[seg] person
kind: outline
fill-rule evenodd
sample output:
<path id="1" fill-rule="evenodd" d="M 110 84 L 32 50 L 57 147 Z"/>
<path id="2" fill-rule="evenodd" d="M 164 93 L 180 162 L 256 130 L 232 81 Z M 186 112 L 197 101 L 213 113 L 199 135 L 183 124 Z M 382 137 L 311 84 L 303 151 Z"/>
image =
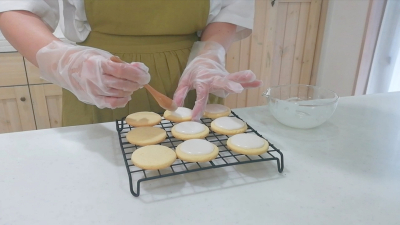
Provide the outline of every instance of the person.
<path id="1" fill-rule="evenodd" d="M 0 5 L 0 30 L 8 41 L 29 61 L 39 67 L 42 78 L 62 87 L 62 125 L 66 126 L 113 121 L 138 111 L 151 111 L 160 113 L 164 111 L 142 86 L 148 83 L 157 90 L 174 99 L 177 105 L 193 108 L 193 120 L 199 120 L 207 103 L 221 103 L 221 99 L 232 93 L 241 93 L 244 89 L 259 87 L 262 83 L 251 70 L 228 73 L 225 68 L 225 55 L 232 42 L 245 38 L 251 33 L 254 15 L 254 0 L 101 0 L 88 0 L 62 1 L 61 5 L 58 0 L 1 0 Z M 52 34 L 59 23 L 65 37 L 73 43 L 63 42 Z M 110 60 L 113 55 L 117 56 L 127 63 L 117 63 Z"/>

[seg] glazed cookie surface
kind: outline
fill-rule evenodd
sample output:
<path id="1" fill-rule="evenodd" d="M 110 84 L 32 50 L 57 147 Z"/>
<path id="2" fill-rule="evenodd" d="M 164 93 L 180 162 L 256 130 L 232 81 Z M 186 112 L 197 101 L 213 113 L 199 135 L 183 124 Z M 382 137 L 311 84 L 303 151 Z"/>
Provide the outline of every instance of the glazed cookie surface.
<path id="1" fill-rule="evenodd" d="M 204 116 L 204 117 L 214 119 L 221 117 L 229 116 L 231 112 L 231 110 L 229 107 L 219 104 L 208 104 L 205 109 Z"/>
<path id="2" fill-rule="evenodd" d="M 172 127 L 171 131 L 172 135 L 176 138 L 181 140 L 198 139 L 205 138 L 209 133 L 209 128 L 203 124 L 198 122 L 192 121 L 186 121 L 177 124 Z"/>
<path id="3" fill-rule="evenodd" d="M 167 136 L 166 131 L 160 128 L 156 127 L 137 127 L 127 133 L 126 138 L 131 144 L 139 145 L 140 146 L 153 145 L 161 142 L 164 141 Z"/>
<path id="4" fill-rule="evenodd" d="M 178 107 L 178 108 L 176 111 L 172 112 L 168 110 L 165 111 L 163 117 L 167 120 L 178 123 L 180 122 L 189 121 L 192 119 L 192 110 L 188 108 L 182 107 Z"/>
<path id="5" fill-rule="evenodd" d="M 220 117 L 211 122 L 211 130 L 212 130 L 217 133 L 222 134 L 228 135 L 232 135 L 245 132 L 247 129 L 247 124 L 241 120 L 235 117 Z"/>
<path id="6" fill-rule="evenodd" d="M 176 159 L 176 153 L 171 149 L 165 146 L 159 145 L 150 145 L 148 146 L 142 147 L 136 150 L 132 153 L 131 160 L 134 165 L 140 168 L 148 170 L 153 170 L 162 169 L 168 167 L 173 164 Z"/>
<path id="7" fill-rule="evenodd" d="M 127 124 L 128 124 L 135 127 L 149 126 L 153 126 L 161 122 L 162 117 L 158 114 L 153 112 L 136 112 L 138 113 L 133 113 L 127 116 L 125 120 Z"/>
<path id="8" fill-rule="evenodd" d="M 210 142 L 203 139 L 192 139 L 190 140 L 184 141 L 184 142 L 178 145 L 176 149 L 176 153 L 179 159 L 189 162 L 206 162 L 216 158 L 219 152 L 219 151 L 218 147 Z"/>
<path id="9" fill-rule="evenodd" d="M 254 134 L 244 133 L 240 134 L 237 134 L 233 136 L 228 139 L 227 144 L 228 148 L 233 151 L 241 154 L 250 155 L 259 155 L 264 153 L 268 151 L 269 145 L 268 141 Z"/>

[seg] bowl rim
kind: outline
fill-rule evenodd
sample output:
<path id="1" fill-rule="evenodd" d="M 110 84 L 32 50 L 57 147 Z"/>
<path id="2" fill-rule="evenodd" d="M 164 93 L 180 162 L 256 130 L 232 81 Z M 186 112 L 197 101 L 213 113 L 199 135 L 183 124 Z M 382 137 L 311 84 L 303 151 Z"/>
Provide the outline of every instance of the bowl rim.
<path id="1" fill-rule="evenodd" d="M 334 104 L 339 101 L 339 95 L 338 97 L 337 93 L 330 89 L 319 86 L 314 85 L 300 84 L 287 84 L 285 85 L 278 85 L 269 87 L 262 95 L 263 96 L 269 98 L 276 99 L 278 99 L 270 96 L 270 92 L 272 89 L 276 89 L 278 88 L 294 86 L 301 87 L 310 87 L 316 89 L 320 89 L 328 91 L 334 94 L 334 98 L 328 98 L 333 100 L 322 104 L 314 105 L 300 105 L 303 106 L 310 106 L 314 107 L 319 106 L 324 106 Z"/>

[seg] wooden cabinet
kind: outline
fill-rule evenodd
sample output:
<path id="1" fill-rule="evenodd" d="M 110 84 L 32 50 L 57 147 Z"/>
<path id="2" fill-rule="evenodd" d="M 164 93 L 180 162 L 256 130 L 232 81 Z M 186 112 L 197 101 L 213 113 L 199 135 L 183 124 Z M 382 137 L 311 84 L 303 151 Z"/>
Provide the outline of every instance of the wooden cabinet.
<path id="1" fill-rule="evenodd" d="M 322 17 L 321 12 L 323 0 L 277 0 L 273 1 L 265 0 L 256 0 L 256 7 L 254 28 L 252 35 L 248 38 L 233 44 L 227 55 L 227 67 L 228 71 L 233 72 L 241 70 L 251 69 L 264 83 L 262 87 L 255 89 L 248 90 L 241 94 L 229 96 L 226 101 L 226 105 L 232 108 L 251 106 L 255 106 L 265 104 L 265 99 L 261 95 L 270 86 L 289 84 L 315 84 L 316 73 L 312 71 L 318 61 L 314 59 L 314 54 L 318 54 L 317 43 L 318 32 L 321 31 L 320 21 Z"/>
<path id="2" fill-rule="evenodd" d="M 37 129 L 42 129 L 61 126 L 61 101 L 62 89 L 58 86 L 50 83 L 40 78 L 40 72 L 38 68 L 28 61 L 24 59 L 26 68 L 26 73 L 32 98 L 32 103 L 33 111 L 35 116 L 36 126 Z"/>
<path id="3" fill-rule="evenodd" d="M 61 88 L 46 81 L 41 79 L 39 71 L 36 67 L 27 61 L 18 53 L 0 53 L 0 81 L 0 133 L 3 133 L 57 127 L 61 126 Z"/>
<path id="4" fill-rule="evenodd" d="M 0 56 L 0 87 L 9 86 L 22 85 L 26 85 L 27 83 L 23 58 L 19 53 L 1 53 Z"/>
<path id="5" fill-rule="evenodd" d="M 29 60 L 24 59 L 25 66 L 26 70 L 26 74 L 28 82 L 30 85 L 39 84 L 49 84 L 49 82 L 40 78 L 40 72 L 39 68 L 38 68 L 28 61 Z"/>
<path id="6" fill-rule="evenodd" d="M 31 85 L 30 88 L 32 98 L 32 102 L 37 129 L 52 128 L 61 126 L 61 118 L 62 96 L 62 90 L 59 86 L 52 84 L 41 84 L 39 85 Z"/>
<path id="7" fill-rule="evenodd" d="M 3 133 L 21 131 L 32 130 L 36 129 L 29 90 L 27 86 L 17 86 L 13 87 L 0 87 L 0 133 Z"/>
<path id="8" fill-rule="evenodd" d="M 62 88 L 56 85 L 50 83 L 40 78 L 40 73 L 39 69 L 28 61 L 24 59 L 26 68 L 26 74 L 28 82 L 32 100 L 32 105 L 37 129 L 41 129 L 59 127 L 61 126 L 61 118 L 62 96 Z"/>
<path id="9" fill-rule="evenodd" d="M 27 83 L 23 58 L 19 53 L 4 53 L 0 55 L 0 129 L 0 133 L 31 130 L 36 129 L 35 123 L 29 90 Z"/>

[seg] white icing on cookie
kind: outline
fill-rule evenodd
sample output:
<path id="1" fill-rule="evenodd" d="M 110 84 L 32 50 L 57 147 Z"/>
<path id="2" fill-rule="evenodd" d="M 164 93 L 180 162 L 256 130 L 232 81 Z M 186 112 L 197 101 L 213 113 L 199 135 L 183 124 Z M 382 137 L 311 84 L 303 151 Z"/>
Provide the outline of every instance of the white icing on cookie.
<path id="1" fill-rule="evenodd" d="M 222 113 L 230 110 L 229 109 L 229 108 L 223 105 L 219 104 L 209 104 L 207 105 L 206 106 L 205 112 L 206 111 L 208 113 L 214 113 L 212 114 Z"/>
<path id="2" fill-rule="evenodd" d="M 172 112 L 171 111 L 171 115 L 176 117 L 181 118 L 191 117 L 192 115 L 192 110 L 188 108 L 182 107 L 178 107 L 176 111 Z"/>
<path id="3" fill-rule="evenodd" d="M 245 123 L 241 120 L 237 118 L 233 117 L 221 117 L 214 120 L 215 127 L 216 126 L 226 130 L 235 130 L 243 128 L 245 125 Z"/>
<path id="4" fill-rule="evenodd" d="M 183 134 L 195 134 L 203 132 L 205 129 L 204 125 L 200 123 L 192 121 L 188 121 L 186 122 L 182 122 L 174 126 L 176 131 Z"/>
<path id="5" fill-rule="evenodd" d="M 182 143 L 180 146 L 181 151 L 191 155 L 203 155 L 210 154 L 214 149 L 214 145 L 209 142 L 205 140 L 201 139 L 190 139 L 192 140 L 188 140 Z"/>
<path id="6" fill-rule="evenodd" d="M 263 139 L 258 136 L 253 134 L 243 133 L 241 134 L 237 134 L 231 137 L 230 138 L 231 143 L 236 146 L 247 149 L 254 149 L 263 147 L 265 143 Z"/>

